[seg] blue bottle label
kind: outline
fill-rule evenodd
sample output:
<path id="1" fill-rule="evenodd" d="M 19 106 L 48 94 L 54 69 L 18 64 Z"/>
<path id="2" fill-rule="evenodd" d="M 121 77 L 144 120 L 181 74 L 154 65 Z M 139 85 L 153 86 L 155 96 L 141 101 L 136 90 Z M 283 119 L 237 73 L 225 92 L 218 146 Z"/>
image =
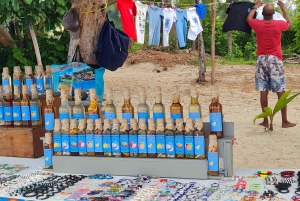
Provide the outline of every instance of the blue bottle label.
<path id="1" fill-rule="evenodd" d="M 38 94 L 39 93 L 44 93 L 45 89 L 44 85 L 44 81 L 43 78 L 35 78 L 35 80 Z"/>
<path id="2" fill-rule="evenodd" d="M 191 118 L 194 122 L 196 119 L 200 119 L 201 117 L 201 116 L 200 112 L 189 112 L 189 118 Z"/>
<path id="3" fill-rule="evenodd" d="M 62 138 L 60 137 L 63 137 L 59 134 L 55 134 L 53 135 L 54 151 L 57 152 L 61 152 L 62 150 Z"/>
<path id="4" fill-rule="evenodd" d="M 54 130 L 54 113 L 45 113 L 45 130 Z"/>
<path id="5" fill-rule="evenodd" d="M 176 122 L 176 120 L 182 118 L 182 117 L 181 113 L 173 113 L 175 114 L 171 114 L 171 119 L 174 121 L 172 122 Z"/>
<path id="6" fill-rule="evenodd" d="M 13 120 L 16 121 L 21 121 L 21 107 L 19 106 L 13 106 Z"/>
<path id="7" fill-rule="evenodd" d="M 147 153 L 147 146 L 146 135 L 138 135 L 138 141 L 139 153 Z"/>
<path id="8" fill-rule="evenodd" d="M 138 112 L 138 123 L 140 119 L 145 119 L 146 121 L 147 126 L 148 124 L 148 120 L 149 116 L 148 112 Z"/>
<path id="9" fill-rule="evenodd" d="M 72 118 L 77 120 L 78 122 L 79 120 L 84 118 L 84 115 L 81 113 L 73 113 L 72 116 Z"/>
<path id="10" fill-rule="evenodd" d="M 165 136 L 166 140 L 166 154 L 170 155 L 174 155 L 175 153 L 174 141 L 175 142 L 174 136 Z"/>
<path id="11" fill-rule="evenodd" d="M 208 163 L 208 171 L 219 171 L 219 159 L 218 152 L 209 152 L 207 153 Z"/>
<path id="12" fill-rule="evenodd" d="M 110 153 L 112 152 L 111 147 L 111 136 L 109 135 L 103 135 L 103 149 L 104 153 Z"/>
<path id="13" fill-rule="evenodd" d="M 129 139 L 130 153 L 137 154 L 138 152 L 138 139 L 137 135 L 129 135 Z"/>
<path id="14" fill-rule="evenodd" d="M 31 86 L 33 83 L 33 79 L 29 78 L 26 78 L 25 81 L 25 85 L 28 86 L 28 92 L 31 92 Z"/>
<path id="15" fill-rule="evenodd" d="M 160 154 L 164 154 L 166 153 L 165 144 L 165 136 L 163 135 L 156 135 L 157 153 Z"/>
<path id="16" fill-rule="evenodd" d="M 30 119 L 30 107 L 28 106 L 21 106 L 22 118 L 22 120 L 29 121 Z M 33 118 L 32 120 L 34 120 Z"/>
<path id="17" fill-rule="evenodd" d="M 95 120 L 99 118 L 98 114 L 89 114 L 88 117 L 88 119 L 92 119 Z"/>
<path id="18" fill-rule="evenodd" d="M 5 78 L 2 78 L 2 82 L 3 94 L 6 94 L 5 86 L 9 86 L 9 79 Z"/>
<path id="19" fill-rule="evenodd" d="M 86 138 L 87 152 L 95 152 L 95 145 L 94 134 L 86 134 Z M 100 147 L 100 144 L 99 145 Z"/>
<path id="20" fill-rule="evenodd" d="M 194 136 L 194 143 L 195 155 L 205 155 L 205 141 L 204 136 Z"/>
<path id="21" fill-rule="evenodd" d="M 104 152 L 103 147 L 104 147 L 103 144 L 103 136 L 101 135 L 94 135 L 95 150 L 95 152 L 99 153 L 100 152 Z"/>
<path id="22" fill-rule="evenodd" d="M 156 152 L 156 140 L 155 135 L 147 135 L 147 139 L 148 153 L 151 154 L 155 154 Z"/>
<path id="23" fill-rule="evenodd" d="M 87 152 L 86 143 L 86 136 L 84 135 L 78 135 L 78 151 L 81 153 L 85 153 Z"/>
<path id="24" fill-rule="evenodd" d="M 105 112 L 104 116 L 106 120 L 107 119 L 108 119 L 112 121 L 115 119 L 115 113 L 113 112 Z"/>
<path id="25" fill-rule="evenodd" d="M 13 115 L 12 117 L 13 112 L 12 111 L 12 107 L 4 107 L 4 114 L 5 114 L 4 119 L 7 123 L 8 122 L 13 120 Z"/>
<path id="26" fill-rule="evenodd" d="M 69 135 L 61 135 L 62 149 L 63 152 L 70 152 L 70 142 Z"/>
<path id="27" fill-rule="evenodd" d="M 120 134 L 120 141 L 121 149 L 121 153 L 129 153 L 129 139 L 128 134 Z"/>
<path id="28" fill-rule="evenodd" d="M 221 113 L 210 113 L 210 130 L 214 132 L 222 131 L 222 117 Z"/>
<path id="29" fill-rule="evenodd" d="M 194 136 L 185 136 L 185 154 L 188 155 L 193 155 L 195 154 L 194 147 Z"/>
<path id="30" fill-rule="evenodd" d="M 122 113 L 122 119 L 127 119 L 128 123 L 129 123 L 132 118 L 132 113 Z"/>
<path id="31" fill-rule="evenodd" d="M 71 152 L 75 153 L 73 152 L 79 152 L 78 143 L 78 136 L 76 135 L 71 135 L 69 136 L 70 140 L 70 152 Z"/>
<path id="32" fill-rule="evenodd" d="M 155 124 L 157 121 L 157 119 L 163 119 L 164 121 L 164 113 L 162 112 L 155 112 L 157 113 L 153 113 L 153 117 Z"/>
<path id="33" fill-rule="evenodd" d="M 0 120 L 3 121 L 4 119 L 4 110 L 3 106 L 0 106 Z"/>
<path id="34" fill-rule="evenodd" d="M 40 113 L 39 108 L 37 105 L 31 105 L 30 108 L 30 113 L 31 119 L 32 121 L 36 121 L 40 120 L 40 116 L 39 118 Z"/>
<path id="35" fill-rule="evenodd" d="M 51 149 L 44 149 L 44 158 L 45 166 L 52 166 L 52 164 L 53 150 Z"/>
<path id="36" fill-rule="evenodd" d="M 13 79 L 13 84 L 14 86 L 18 86 L 19 90 L 19 92 L 22 92 L 21 81 L 20 79 Z"/>
<path id="37" fill-rule="evenodd" d="M 183 151 L 185 151 L 184 146 L 184 136 L 178 135 L 179 136 L 175 136 L 175 153 L 178 154 L 182 154 L 186 153 Z"/>
<path id="38" fill-rule="evenodd" d="M 60 120 L 64 120 L 65 119 L 69 120 L 70 118 L 69 113 L 59 113 L 59 116 Z"/>
<path id="39" fill-rule="evenodd" d="M 120 153 L 120 136 L 118 135 L 111 135 L 111 139 L 112 143 L 111 142 L 112 147 L 111 145 L 112 149 L 112 153 Z"/>
<path id="40" fill-rule="evenodd" d="M 46 83 L 46 90 L 53 90 L 52 87 L 53 83 L 52 82 L 52 78 L 50 77 L 46 77 L 45 81 Z"/>

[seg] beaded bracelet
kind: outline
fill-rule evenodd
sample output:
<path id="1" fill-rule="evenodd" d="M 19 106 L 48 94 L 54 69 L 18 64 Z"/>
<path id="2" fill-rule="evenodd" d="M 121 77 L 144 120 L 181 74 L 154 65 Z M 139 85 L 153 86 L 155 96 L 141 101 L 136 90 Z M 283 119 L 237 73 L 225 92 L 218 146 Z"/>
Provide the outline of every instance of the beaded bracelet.
<path id="1" fill-rule="evenodd" d="M 282 178 L 289 178 L 294 177 L 295 172 L 293 171 L 282 171 L 280 174 Z"/>

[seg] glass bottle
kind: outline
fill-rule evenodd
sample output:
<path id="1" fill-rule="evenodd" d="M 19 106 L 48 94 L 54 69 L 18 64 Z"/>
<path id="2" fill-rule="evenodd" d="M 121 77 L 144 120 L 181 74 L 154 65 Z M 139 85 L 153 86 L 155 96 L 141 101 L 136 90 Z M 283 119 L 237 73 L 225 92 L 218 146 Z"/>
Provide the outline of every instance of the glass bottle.
<path id="1" fill-rule="evenodd" d="M 157 119 L 157 126 L 156 133 L 157 155 L 158 158 L 166 158 L 166 144 L 165 135 L 164 120 L 162 119 Z"/>
<path id="2" fill-rule="evenodd" d="M 53 169 L 52 159 L 53 155 L 53 146 L 52 137 L 52 133 L 45 133 L 44 146 L 44 155 L 45 169 Z"/>
<path id="3" fill-rule="evenodd" d="M 53 79 L 52 70 L 50 65 L 47 65 L 46 68 L 45 77 L 44 75 L 45 90 L 53 90 Z"/>
<path id="4" fill-rule="evenodd" d="M 121 157 L 130 157 L 129 142 L 129 128 L 127 119 L 122 119 L 122 123 L 120 129 L 120 139 L 121 153 Z"/>
<path id="5" fill-rule="evenodd" d="M 120 134 L 119 125 L 119 121 L 118 119 L 114 119 L 113 124 L 112 130 L 111 133 L 111 142 L 112 152 L 112 156 L 116 157 L 120 157 L 121 156 L 120 145 Z"/>
<path id="6" fill-rule="evenodd" d="M 62 120 L 66 119 L 70 119 L 71 117 L 71 109 L 68 103 L 68 97 L 67 90 L 65 89 L 61 89 L 61 106 L 59 108 L 59 118 Z"/>
<path id="7" fill-rule="evenodd" d="M 34 81 L 34 75 L 32 73 L 32 67 L 30 66 L 25 66 L 25 72 L 24 81 L 24 85 L 27 85 L 28 86 L 28 90 L 30 94 L 31 92 L 31 85 L 34 84 L 35 84 Z"/>
<path id="8" fill-rule="evenodd" d="M 22 126 L 21 115 L 22 117 L 21 112 L 21 103 L 20 94 L 18 86 L 14 86 L 14 92 L 13 109 L 13 116 L 14 126 Z"/>
<path id="9" fill-rule="evenodd" d="M 194 139 L 194 132 L 193 120 L 190 118 L 189 117 L 186 121 L 185 132 L 184 140 L 185 142 L 184 146 L 185 152 L 185 158 L 190 159 L 194 159 L 195 157 Z"/>
<path id="10" fill-rule="evenodd" d="M 130 119 L 134 118 L 134 108 L 131 104 L 129 89 L 128 88 L 124 88 L 124 103 L 122 107 L 122 119 L 127 119 L 128 122 L 130 122 Z"/>
<path id="11" fill-rule="evenodd" d="M 216 138 L 222 138 L 224 137 L 223 132 L 223 123 L 222 110 L 222 106 L 219 102 L 218 88 L 216 85 L 212 85 L 212 101 L 209 107 L 210 117 L 210 134 L 214 134 L 218 137 Z"/>
<path id="12" fill-rule="evenodd" d="M 111 141 L 111 134 L 110 121 L 109 119 L 105 119 L 104 121 L 103 134 L 103 146 L 104 156 L 106 157 L 110 157 L 112 156 Z"/>
<path id="13" fill-rule="evenodd" d="M 46 104 L 47 104 L 44 109 L 44 123 L 46 132 L 50 132 L 52 133 L 54 128 L 55 110 L 54 106 L 53 105 L 53 99 L 54 101 L 53 95 L 51 90 L 46 90 Z"/>
<path id="14" fill-rule="evenodd" d="M 84 156 L 87 155 L 86 142 L 86 134 L 85 130 L 86 128 L 86 124 L 85 119 L 81 119 L 80 121 L 79 119 L 78 128 L 78 148 L 79 154 L 80 156 Z M 76 118 L 75 120 L 77 121 Z"/>
<path id="15" fill-rule="evenodd" d="M 63 153 L 61 153 L 65 156 L 69 156 L 70 154 L 70 135 L 69 137 L 70 130 L 70 126 L 69 121 L 70 123 L 69 119 L 65 119 L 61 121 L 62 125 L 61 132 L 62 145 L 62 149 Z M 46 92 L 47 94 L 47 91 Z"/>
<path id="16" fill-rule="evenodd" d="M 147 137 L 148 154 L 149 159 L 150 158 L 155 158 L 157 157 L 156 144 L 156 127 L 155 129 L 154 118 L 153 120 L 152 118 L 148 120 L 149 130 L 148 128 Z"/>
<path id="17" fill-rule="evenodd" d="M 82 106 L 81 95 L 81 90 L 79 89 L 75 89 L 74 92 L 75 104 L 72 109 L 73 113 L 72 111 L 72 118 L 77 120 L 79 123 L 79 120 L 84 119 L 85 119 L 85 109 L 83 105 Z"/>
<path id="18" fill-rule="evenodd" d="M 100 109 L 97 102 L 96 92 L 95 89 L 91 89 L 89 90 L 90 96 L 90 105 L 88 107 L 88 119 L 93 119 L 95 122 L 95 119 L 99 119 L 100 117 Z"/>
<path id="19" fill-rule="evenodd" d="M 37 89 L 35 84 L 34 83 L 31 87 L 31 94 L 32 92 L 30 103 L 30 114 L 31 122 L 32 126 L 38 126 L 42 125 L 42 120 L 41 107 L 42 105 L 38 97 Z M 28 90 L 26 89 L 27 92 L 26 97 L 27 95 L 27 100 L 29 99 L 28 94 Z M 28 87 L 25 84 L 26 88 Z"/>
<path id="20" fill-rule="evenodd" d="M 163 119 L 163 124 L 165 121 L 165 108 L 163 104 L 162 103 L 162 98 L 161 87 L 157 86 L 155 88 L 155 104 L 153 106 L 153 118 L 156 125 L 157 123 L 157 119 Z"/>
<path id="21" fill-rule="evenodd" d="M 219 174 L 219 162 L 218 147 L 217 136 L 214 134 L 210 134 L 209 137 L 209 143 L 207 155 L 208 159 L 208 175 L 213 176 L 218 176 Z"/>
<path id="22" fill-rule="evenodd" d="M 131 128 L 130 126 L 129 137 L 129 143 L 130 153 L 130 157 L 138 157 L 138 127 L 136 119 L 131 119 L 130 122 Z"/>
<path id="23" fill-rule="evenodd" d="M 104 156 L 103 143 L 103 130 L 102 123 L 101 119 L 96 119 L 95 122 L 94 141 L 95 139 L 95 154 L 97 157 L 101 157 Z"/>
<path id="24" fill-rule="evenodd" d="M 13 79 L 13 86 L 18 86 L 19 90 L 19 91 L 21 94 L 21 99 L 22 97 L 22 88 L 23 84 L 22 83 L 23 79 L 21 70 L 19 66 L 15 66 L 14 68 Z"/>
<path id="25" fill-rule="evenodd" d="M 173 121 L 172 119 L 168 118 L 166 124 L 167 122 L 165 136 L 166 146 L 166 150 L 167 158 L 175 158 L 175 145 L 174 147 L 175 141 L 175 130 L 174 126 Z"/>
<path id="26" fill-rule="evenodd" d="M 198 97 L 197 88 L 196 86 L 192 86 L 191 89 L 191 102 L 188 108 L 189 116 L 193 121 L 194 123 L 196 119 L 200 119 L 201 117 L 201 107 L 198 101 Z"/>
<path id="27" fill-rule="evenodd" d="M 12 88 L 8 85 L 9 86 L 5 86 L 5 90 L 6 94 L 5 93 L 4 108 L 4 114 L 5 114 L 4 118 L 5 122 L 5 126 L 12 126 L 13 124 L 13 99 L 11 89 Z"/>
<path id="28" fill-rule="evenodd" d="M 139 157 L 142 158 L 146 158 L 148 157 L 147 146 L 147 138 L 146 140 L 147 129 L 146 120 L 144 119 L 140 119 L 139 124 L 138 137 Z"/>
<path id="29" fill-rule="evenodd" d="M 3 67 L 2 80 L 3 95 L 4 94 L 6 94 L 6 89 L 5 91 L 6 86 L 10 86 L 11 90 L 12 89 L 11 80 L 11 76 L 9 74 L 9 68 L 7 67 Z"/>
<path id="30" fill-rule="evenodd" d="M 4 102 L 2 90 L 2 86 L 0 86 L 0 126 L 4 126 L 5 124 L 4 117 L 5 119 L 4 106 Z"/>
<path id="31" fill-rule="evenodd" d="M 75 119 L 71 119 L 70 126 L 70 130 L 69 134 L 70 140 L 70 155 L 73 156 L 79 156 L 78 141 L 78 128 L 77 121 Z"/>
<path id="32" fill-rule="evenodd" d="M 23 93 L 23 97 L 21 103 L 22 120 L 23 126 L 30 126 L 32 125 L 31 116 L 30 107 L 30 103 L 28 93 L 28 87 L 27 85 L 23 85 L 23 90 L 22 88 Z M 33 114 L 32 116 L 34 116 Z"/>
<path id="33" fill-rule="evenodd" d="M 95 156 L 95 148 L 94 131 L 94 123 L 93 119 L 87 119 L 87 124 L 86 135 L 87 151 L 87 156 Z M 98 148 L 100 145 L 101 144 L 98 144 Z"/>
<path id="34" fill-rule="evenodd" d="M 146 102 L 146 98 L 147 98 L 146 94 L 145 89 L 144 87 L 140 87 L 139 89 L 140 93 L 140 103 L 137 108 L 138 120 L 139 123 L 139 120 L 143 118 L 144 119 L 146 120 L 146 124 L 148 125 L 149 113 L 149 107 Z"/>
<path id="35" fill-rule="evenodd" d="M 55 125 L 53 133 L 54 152 L 54 155 L 57 156 L 62 156 L 63 152 L 62 151 L 62 144 L 61 127 L 61 123 L 60 119 L 55 119 Z"/>
<path id="36" fill-rule="evenodd" d="M 185 158 L 184 139 L 185 129 L 184 131 L 183 118 L 182 120 L 181 118 L 176 120 L 176 124 L 175 139 L 175 157 L 178 158 Z"/>
<path id="37" fill-rule="evenodd" d="M 204 159 L 206 158 L 205 149 L 205 140 L 203 128 L 203 124 L 202 119 L 196 119 L 194 131 L 194 143 L 195 155 L 195 159 Z"/>
<path id="38" fill-rule="evenodd" d="M 179 90 L 178 86 L 174 86 L 176 87 L 173 87 L 173 102 L 170 107 L 170 110 L 171 118 L 173 121 L 174 125 L 176 124 L 176 120 L 182 118 L 183 118 L 183 108 L 181 104 L 180 103 L 180 99 Z"/>
<path id="39" fill-rule="evenodd" d="M 111 88 L 108 88 L 106 92 L 106 104 L 104 108 L 104 118 L 106 119 L 110 119 L 108 120 L 112 121 L 117 118 L 116 108 L 113 102 L 113 93 Z"/>
<path id="40" fill-rule="evenodd" d="M 43 67 L 44 66 L 38 65 L 40 66 L 35 66 L 35 82 L 37 89 L 38 95 L 41 95 L 45 93 L 45 86 L 44 79 L 45 73 Z"/>

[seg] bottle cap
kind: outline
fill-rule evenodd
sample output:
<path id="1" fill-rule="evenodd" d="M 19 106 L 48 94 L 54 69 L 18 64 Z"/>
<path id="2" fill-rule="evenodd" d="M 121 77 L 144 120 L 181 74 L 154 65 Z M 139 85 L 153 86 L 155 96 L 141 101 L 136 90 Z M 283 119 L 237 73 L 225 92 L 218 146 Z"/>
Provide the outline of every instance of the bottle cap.
<path id="1" fill-rule="evenodd" d="M 60 125 L 61 123 L 60 119 L 55 119 L 55 125 Z"/>
<path id="2" fill-rule="evenodd" d="M 130 124 L 137 124 L 137 123 L 136 119 L 132 118 L 134 119 L 130 119 Z"/>
<path id="3" fill-rule="evenodd" d="M 52 96 L 53 94 L 52 90 L 46 90 L 46 96 Z"/>
<path id="4" fill-rule="evenodd" d="M 189 117 L 186 121 L 185 130 L 188 131 L 193 131 L 194 129 L 193 124 L 193 120 L 190 118 Z"/>
<path id="5" fill-rule="evenodd" d="M 18 72 L 21 71 L 20 67 L 18 66 L 14 66 L 14 72 Z"/>
<path id="6" fill-rule="evenodd" d="M 93 88 L 89 89 L 90 96 L 91 95 L 96 95 L 96 90 Z"/>
<path id="7" fill-rule="evenodd" d="M 199 130 L 202 130 L 203 126 L 203 122 L 202 119 L 196 119 L 195 123 L 195 127 Z"/>
<path id="8" fill-rule="evenodd" d="M 147 129 L 146 120 L 144 119 L 140 119 L 139 122 L 139 128 L 145 130 Z"/>
<path id="9" fill-rule="evenodd" d="M 25 73 L 28 74 L 32 74 L 32 67 L 30 66 L 26 66 L 24 67 L 25 69 Z"/>
<path id="10" fill-rule="evenodd" d="M 155 127 L 154 120 L 155 119 L 151 118 L 149 119 L 148 120 L 149 130 L 155 130 Z"/>
<path id="11" fill-rule="evenodd" d="M 74 127 L 75 126 L 77 126 L 77 120 L 75 119 L 71 119 L 70 124 L 71 125 Z"/>
<path id="12" fill-rule="evenodd" d="M 104 119 L 104 124 L 110 124 L 110 120 L 108 119 Z"/>
<path id="13" fill-rule="evenodd" d="M 28 92 L 28 86 L 27 85 L 23 85 L 22 88 L 23 93 L 26 92 Z"/>
<path id="14" fill-rule="evenodd" d="M 79 122 L 79 124 L 85 124 L 86 120 L 84 119 L 80 119 Z"/>
<path id="15" fill-rule="evenodd" d="M 101 119 L 96 119 L 95 122 L 96 125 L 102 125 L 102 123 Z"/>
<path id="16" fill-rule="evenodd" d="M 81 96 L 81 89 L 74 89 L 74 95 L 78 97 L 79 96 Z"/>
<path id="17" fill-rule="evenodd" d="M 173 120 L 169 118 L 168 117 L 166 121 L 167 125 L 166 124 L 167 129 L 174 130 L 174 127 Z"/>
<path id="18" fill-rule="evenodd" d="M 94 124 L 94 123 L 93 119 L 87 119 L 87 124 Z"/>
<path id="19" fill-rule="evenodd" d="M 64 119 L 60 122 L 65 125 L 69 125 L 69 120 L 68 119 Z"/>
<path id="20" fill-rule="evenodd" d="M 46 71 L 52 71 L 52 69 L 50 65 L 46 65 Z"/>
<path id="21" fill-rule="evenodd" d="M 146 124 L 146 123 L 145 119 L 140 119 L 139 122 L 140 126 L 142 124 Z"/>
<path id="22" fill-rule="evenodd" d="M 122 119 L 122 124 L 127 124 L 128 126 L 128 120 L 126 119 Z"/>
<path id="23" fill-rule="evenodd" d="M 19 86 L 14 85 L 14 94 L 20 94 L 19 87 Z"/>
<path id="24" fill-rule="evenodd" d="M 9 68 L 7 67 L 3 67 L 3 73 L 9 73 Z"/>
<path id="25" fill-rule="evenodd" d="M 155 92 L 161 92 L 161 87 L 160 86 L 156 86 L 155 88 Z"/>
<path id="26" fill-rule="evenodd" d="M 193 120 L 190 118 L 189 117 L 186 121 L 186 124 L 190 124 L 193 125 Z"/>
<path id="27" fill-rule="evenodd" d="M 119 124 L 119 120 L 118 119 L 114 119 L 113 122 L 113 124 Z"/>
<path id="28" fill-rule="evenodd" d="M 163 119 L 159 118 L 158 120 L 157 118 L 157 124 L 161 124 L 164 125 L 164 123 Z"/>
<path id="29" fill-rule="evenodd" d="M 122 123 L 120 129 L 120 131 L 124 132 L 124 131 L 128 130 L 128 120 L 126 119 L 122 119 Z"/>

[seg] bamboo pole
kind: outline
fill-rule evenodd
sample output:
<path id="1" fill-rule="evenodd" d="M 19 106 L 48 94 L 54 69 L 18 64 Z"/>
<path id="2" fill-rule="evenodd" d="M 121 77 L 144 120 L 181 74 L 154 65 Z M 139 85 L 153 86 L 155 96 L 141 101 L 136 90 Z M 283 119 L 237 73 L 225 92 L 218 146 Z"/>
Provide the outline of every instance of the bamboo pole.
<path id="1" fill-rule="evenodd" d="M 215 34 L 216 18 L 216 6 L 217 0 L 215 0 L 213 1 L 212 12 L 213 10 L 212 15 L 212 31 L 211 48 L 211 63 L 212 67 L 211 74 L 211 84 L 214 85 L 215 83 Z"/>
<path id="2" fill-rule="evenodd" d="M 36 35 L 33 28 L 32 24 L 29 24 L 29 26 L 30 32 L 34 47 L 37 61 L 37 65 L 42 65 L 41 55 L 40 52 L 37 40 Z"/>

